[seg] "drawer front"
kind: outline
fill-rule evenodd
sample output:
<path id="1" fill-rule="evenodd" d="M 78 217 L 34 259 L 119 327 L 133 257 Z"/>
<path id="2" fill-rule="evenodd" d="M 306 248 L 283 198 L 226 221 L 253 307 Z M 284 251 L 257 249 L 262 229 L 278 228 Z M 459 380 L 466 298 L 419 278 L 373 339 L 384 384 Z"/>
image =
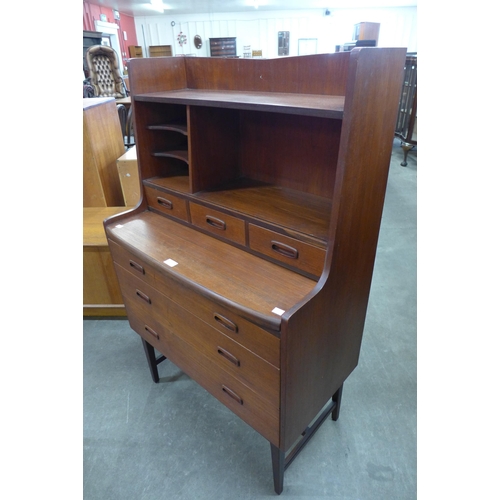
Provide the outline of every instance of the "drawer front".
<path id="1" fill-rule="evenodd" d="M 140 333 L 146 340 L 164 327 L 189 344 L 251 389 L 274 406 L 278 408 L 279 396 L 280 373 L 278 369 L 210 326 L 192 314 L 164 296 L 155 289 L 117 265 L 117 276 L 122 286 L 122 290 L 127 311 L 133 316 L 140 317 L 150 328 Z"/>
<path id="2" fill-rule="evenodd" d="M 153 269 L 141 259 L 135 256 L 115 242 L 109 239 L 109 248 L 114 262 L 130 272 L 132 274 L 153 286 L 155 280 L 154 276 L 155 276 Z"/>
<path id="3" fill-rule="evenodd" d="M 140 279 L 153 286 L 168 298 L 194 314 L 203 321 L 240 344 L 279 369 L 280 363 L 280 339 L 216 303 L 200 295 L 185 285 L 155 271 L 146 263 L 119 245 L 110 240 L 109 245 L 114 262 L 118 264 Z"/>
<path id="4" fill-rule="evenodd" d="M 315 276 L 319 277 L 323 270 L 326 254 L 326 250 L 308 244 L 264 228 L 249 224 L 249 245 L 251 249 Z"/>
<path id="5" fill-rule="evenodd" d="M 245 235 L 245 221 L 205 206 L 190 202 L 190 206 L 191 222 L 195 225 L 215 235 L 220 236 L 241 245 L 245 245 L 246 240 Z"/>
<path id="6" fill-rule="evenodd" d="M 147 198 L 148 205 L 152 208 L 178 219 L 188 221 L 187 201 L 177 196 L 154 189 L 148 186 L 144 186 L 144 190 Z"/>
<path id="7" fill-rule="evenodd" d="M 278 368 L 280 367 L 280 339 L 224 307 L 202 296 L 186 286 L 163 275 L 156 278 L 155 287 L 167 297 L 195 315 L 206 323 Z"/>
<path id="8" fill-rule="evenodd" d="M 254 392 L 237 379 L 229 374 L 218 365 L 165 328 L 158 327 L 159 339 L 150 343 L 191 378 L 237 415 L 265 438 L 275 445 L 279 446 L 279 410 Z M 138 317 L 129 318 L 131 327 L 145 338 L 143 332 L 146 324 Z"/>

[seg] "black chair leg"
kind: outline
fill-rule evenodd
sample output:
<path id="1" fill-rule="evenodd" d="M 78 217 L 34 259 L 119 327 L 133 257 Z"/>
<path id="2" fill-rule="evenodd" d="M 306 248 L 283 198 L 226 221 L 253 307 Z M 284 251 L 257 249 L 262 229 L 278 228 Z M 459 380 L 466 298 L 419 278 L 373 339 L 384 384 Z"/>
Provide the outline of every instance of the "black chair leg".
<path id="1" fill-rule="evenodd" d="M 334 395 L 333 394 L 332 400 L 335 404 L 335 406 L 332 412 L 332 420 L 337 421 L 339 417 L 341 402 L 343 387 L 343 383 Z"/>

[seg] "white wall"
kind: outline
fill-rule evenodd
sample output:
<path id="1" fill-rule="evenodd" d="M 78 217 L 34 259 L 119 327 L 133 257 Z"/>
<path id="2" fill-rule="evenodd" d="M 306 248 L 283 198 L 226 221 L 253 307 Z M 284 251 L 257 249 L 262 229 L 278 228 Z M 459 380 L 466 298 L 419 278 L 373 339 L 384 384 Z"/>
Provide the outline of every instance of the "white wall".
<path id="1" fill-rule="evenodd" d="M 258 11 L 246 13 L 200 14 L 183 15 L 172 17 L 167 14 L 155 16 L 136 17 L 135 22 L 138 41 L 147 56 L 149 45 L 172 45 L 174 55 L 191 54 L 203 57 L 209 56 L 209 38 L 222 37 L 237 37 L 237 54 L 243 57 L 243 45 L 251 45 L 252 50 L 262 49 L 264 58 L 278 57 L 278 31 L 290 31 L 290 55 L 298 55 L 298 38 L 318 38 L 317 53 L 334 52 L 336 45 L 341 45 L 352 40 L 354 25 L 359 22 L 380 22 L 379 47 L 405 47 L 411 52 L 417 52 L 417 7 L 393 7 L 391 8 L 355 9 L 330 9 L 331 15 L 325 16 L 324 9 L 313 9 L 290 11 Z M 180 31 L 187 36 L 187 43 L 181 47 L 176 40 Z M 196 49 L 193 40 L 195 35 L 200 35 L 203 41 L 202 49 Z M 172 21 L 176 23 L 175 27 L 170 26 Z"/>

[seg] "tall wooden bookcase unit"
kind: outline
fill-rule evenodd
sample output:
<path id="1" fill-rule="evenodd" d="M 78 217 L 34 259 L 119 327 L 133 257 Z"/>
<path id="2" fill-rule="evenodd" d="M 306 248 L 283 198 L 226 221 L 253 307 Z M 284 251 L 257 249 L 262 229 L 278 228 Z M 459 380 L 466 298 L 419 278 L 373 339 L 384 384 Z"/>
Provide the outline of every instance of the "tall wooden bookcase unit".
<path id="1" fill-rule="evenodd" d="M 284 471 L 318 427 L 330 415 L 337 420 L 343 384 L 358 362 L 381 218 L 405 58 L 406 49 L 356 48 L 350 52 L 263 60 L 196 58 L 135 59 L 129 63 L 138 157 L 143 192 L 139 206 L 104 222 L 131 327 L 141 336 L 153 379 L 158 382 L 157 365 L 165 356 L 270 442 L 275 492 L 282 492 Z"/>

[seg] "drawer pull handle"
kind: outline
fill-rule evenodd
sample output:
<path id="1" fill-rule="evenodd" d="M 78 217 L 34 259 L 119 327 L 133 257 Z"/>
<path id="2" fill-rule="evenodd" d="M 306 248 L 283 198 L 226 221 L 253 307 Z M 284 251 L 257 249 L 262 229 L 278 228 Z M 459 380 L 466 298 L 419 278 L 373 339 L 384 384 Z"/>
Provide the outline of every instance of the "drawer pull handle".
<path id="1" fill-rule="evenodd" d="M 152 329 L 146 325 L 145 324 L 145 329 L 147 333 L 148 333 L 154 337 L 158 340 L 159 340 L 159 335 Z"/>
<path id="2" fill-rule="evenodd" d="M 240 361 L 233 355 L 224 349 L 219 346 L 218 345 L 217 351 L 218 353 L 227 359 L 234 364 L 239 367 L 240 365 Z"/>
<path id="3" fill-rule="evenodd" d="M 282 243 L 275 241 L 271 241 L 271 244 L 272 250 L 286 257 L 294 259 L 297 259 L 299 254 L 298 250 L 292 247 Z"/>
<path id="4" fill-rule="evenodd" d="M 230 389 L 224 385 L 222 386 L 222 390 L 232 398 L 238 402 L 239 404 L 243 405 L 243 401 L 240 396 L 239 396 L 234 392 Z"/>
<path id="5" fill-rule="evenodd" d="M 143 267 L 137 263 L 131 260 L 129 262 L 130 266 L 139 272 L 144 275 L 145 273 L 145 271 Z"/>
<path id="6" fill-rule="evenodd" d="M 171 210 L 173 209 L 173 205 L 172 201 L 169 200 L 161 197 L 157 197 L 157 201 L 159 205 L 163 206 L 163 207 L 168 209 Z"/>
<path id="7" fill-rule="evenodd" d="M 213 227 L 220 230 L 225 230 L 226 228 L 226 223 L 222 220 L 209 215 L 206 215 L 206 223 Z"/>
<path id="8" fill-rule="evenodd" d="M 136 290 L 136 294 L 143 300 L 149 304 L 151 304 L 151 299 L 144 293 L 137 289 Z"/>
<path id="9" fill-rule="evenodd" d="M 238 333 L 238 326 L 234 323 L 220 314 L 214 313 L 213 317 L 217 322 L 225 328 L 233 332 L 234 333 Z"/>

